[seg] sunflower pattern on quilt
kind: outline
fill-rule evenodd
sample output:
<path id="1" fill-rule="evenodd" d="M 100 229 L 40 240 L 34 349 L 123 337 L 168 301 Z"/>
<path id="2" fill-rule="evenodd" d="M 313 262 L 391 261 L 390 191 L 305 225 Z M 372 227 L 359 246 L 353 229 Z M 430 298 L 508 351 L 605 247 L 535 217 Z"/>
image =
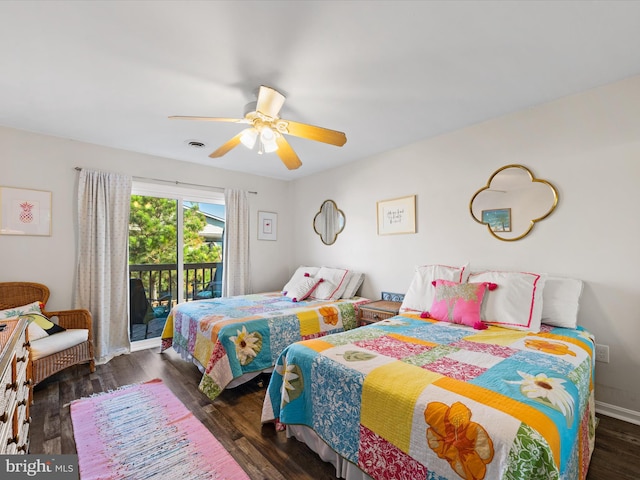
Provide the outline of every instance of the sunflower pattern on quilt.
<path id="1" fill-rule="evenodd" d="M 416 315 L 405 314 L 364 327 L 295 344 L 286 348 L 277 362 L 264 402 L 262 420 L 309 426 L 337 452 L 376 480 L 407 479 L 584 479 L 593 448 L 595 412 L 593 402 L 594 338 L 580 326 L 576 330 L 543 326 L 539 334 L 494 327 L 480 331 L 459 325 L 422 319 Z"/>
<path id="2" fill-rule="evenodd" d="M 212 399 L 218 396 L 231 381 L 247 373 L 256 372 L 272 367 L 284 348 L 294 342 L 355 328 L 356 324 L 357 305 L 368 299 L 354 299 L 334 301 L 317 300 L 294 302 L 278 293 L 264 293 L 217 299 L 188 302 L 174 308 L 168 318 L 163 333 L 163 349 L 173 346 L 176 351 L 193 356 L 206 370 L 200 383 L 200 389 Z"/>

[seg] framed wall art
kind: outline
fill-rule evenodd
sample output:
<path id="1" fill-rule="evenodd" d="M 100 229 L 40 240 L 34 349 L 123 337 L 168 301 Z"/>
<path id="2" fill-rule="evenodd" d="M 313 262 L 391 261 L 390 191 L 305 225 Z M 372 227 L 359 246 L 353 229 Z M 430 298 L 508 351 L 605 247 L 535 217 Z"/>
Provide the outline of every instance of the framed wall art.
<path id="1" fill-rule="evenodd" d="M 379 235 L 416 233 L 415 204 L 416 206 L 416 195 L 409 196 L 377 202 L 377 226 Z"/>
<path id="2" fill-rule="evenodd" d="M 481 213 L 482 217 L 482 223 L 487 223 L 493 232 L 511 232 L 511 208 L 483 210 Z"/>
<path id="3" fill-rule="evenodd" d="M 24 235 L 51 236 L 51 192 L 7 187 L 0 187 L 0 234 L 9 235 Z"/>
<path id="4" fill-rule="evenodd" d="M 277 240 L 277 213 L 272 212 L 258 211 L 258 240 L 269 240 L 273 241 Z"/>

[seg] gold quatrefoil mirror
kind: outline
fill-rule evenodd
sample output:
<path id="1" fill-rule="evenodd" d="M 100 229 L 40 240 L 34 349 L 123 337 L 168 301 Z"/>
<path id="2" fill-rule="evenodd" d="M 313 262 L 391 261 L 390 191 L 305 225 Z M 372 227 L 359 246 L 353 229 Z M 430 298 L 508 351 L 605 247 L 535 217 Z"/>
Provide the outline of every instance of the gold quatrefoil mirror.
<path id="1" fill-rule="evenodd" d="M 502 167 L 492 174 L 486 185 L 474 194 L 469 204 L 470 212 L 474 220 L 486 226 L 491 235 L 503 241 L 515 241 L 523 238 L 531 231 L 536 223 L 550 215 L 558 204 L 558 194 L 554 186 L 548 181 L 535 178 L 531 171 L 522 165 L 513 164 Z"/>
<path id="2" fill-rule="evenodd" d="M 332 245 L 337 240 L 337 236 L 343 231 L 346 221 L 344 213 L 339 209 L 333 200 L 325 200 L 322 204 L 319 211 L 315 216 L 313 222 L 314 231 L 319 235 L 323 243 L 327 245 Z"/>

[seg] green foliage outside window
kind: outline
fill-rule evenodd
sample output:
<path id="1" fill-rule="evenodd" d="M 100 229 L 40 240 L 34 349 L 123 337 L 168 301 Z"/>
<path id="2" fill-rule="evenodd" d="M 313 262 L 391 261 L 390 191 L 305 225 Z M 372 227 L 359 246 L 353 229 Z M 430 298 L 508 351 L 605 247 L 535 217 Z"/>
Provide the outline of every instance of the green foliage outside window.
<path id="1" fill-rule="evenodd" d="M 175 265 L 177 261 L 177 200 L 137 195 L 131 195 L 129 230 L 129 263 L 136 265 Z M 220 245 L 209 243 L 200 234 L 207 224 L 205 216 L 195 203 L 191 208 L 184 208 L 183 213 L 183 247 L 184 264 L 222 262 L 222 249 Z M 148 292 L 157 296 L 155 285 L 158 283 L 165 288 L 175 291 L 176 285 L 168 285 L 170 278 L 176 279 L 175 270 L 161 272 L 157 279 L 152 275 L 148 281 L 143 281 Z M 192 284 L 203 285 L 212 279 L 212 271 L 200 271 L 195 273 L 196 277 L 190 280 Z"/>

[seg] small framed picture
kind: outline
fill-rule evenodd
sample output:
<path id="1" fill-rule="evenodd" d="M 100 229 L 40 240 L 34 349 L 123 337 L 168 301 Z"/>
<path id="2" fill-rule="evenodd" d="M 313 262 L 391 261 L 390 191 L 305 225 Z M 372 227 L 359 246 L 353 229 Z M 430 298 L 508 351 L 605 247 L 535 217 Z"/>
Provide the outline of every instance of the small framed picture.
<path id="1" fill-rule="evenodd" d="M 272 212 L 258 211 L 258 240 L 268 240 L 273 241 L 277 240 L 277 213 Z"/>
<path id="2" fill-rule="evenodd" d="M 0 234 L 9 235 L 20 235 L 51 236 L 51 192 L 7 187 L 0 187 Z"/>
<path id="3" fill-rule="evenodd" d="M 482 223 L 487 223 L 493 232 L 511 232 L 511 208 L 482 210 Z"/>
<path id="4" fill-rule="evenodd" d="M 415 194 L 410 196 L 382 201 L 377 202 L 377 219 L 378 235 L 401 234 L 416 233 L 416 219 L 415 214 L 416 198 Z"/>

